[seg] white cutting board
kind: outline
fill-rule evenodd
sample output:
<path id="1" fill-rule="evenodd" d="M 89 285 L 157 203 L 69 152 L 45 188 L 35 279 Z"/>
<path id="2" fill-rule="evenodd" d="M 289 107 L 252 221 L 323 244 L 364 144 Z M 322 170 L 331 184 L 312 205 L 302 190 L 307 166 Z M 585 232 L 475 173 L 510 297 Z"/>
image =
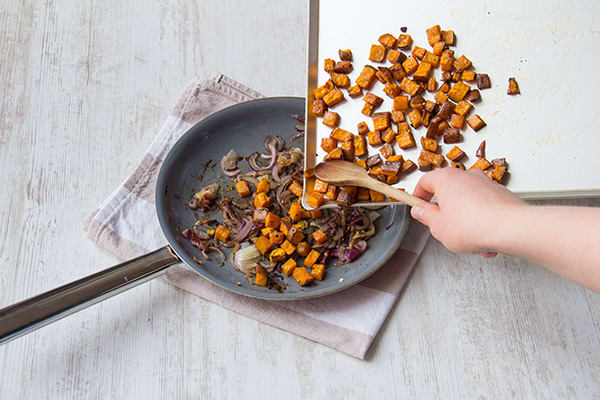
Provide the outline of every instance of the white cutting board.
<path id="1" fill-rule="evenodd" d="M 468 154 L 467 167 L 475 161 L 474 152 L 484 138 L 487 143 L 487 160 L 506 156 L 511 174 L 506 186 L 523 197 L 535 198 L 592 196 L 600 194 L 600 123 L 597 118 L 600 98 L 600 1 L 525 1 L 509 0 L 501 2 L 447 1 L 442 2 L 373 0 L 323 0 L 319 2 L 318 85 L 323 84 L 329 78 L 323 69 L 324 58 L 338 59 L 338 49 L 350 48 L 354 56 L 354 70 L 350 75 L 352 85 L 365 64 L 381 65 L 368 60 L 369 47 L 384 33 L 390 33 L 397 37 L 405 25 L 415 44 L 430 50 L 424 29 L 436 24 L 455 31 L 457 42 L 454 48 L 456 57 L 464 54 L 472 61 L 476 71 L 489 74 L 493 88 L 481 91 L 482 100 L 474 110 L 488 125 L 477 133 L 468 126 L 463 132 L 464 142 L 457 144 Z M 347 101 L 332 109 L 342 116 L 340 127 L 356 134 L 356 123 L 365 120 L 372 129 L 371 119 L 360 112 L 363 102 L 360 98 L 350 99 L 343 89 Z M 404 152 L 395 144 L 396 153 L 416 161 L 420 148 L 419 141 L 427 129 L 412 130 L 419 147 Z M 372 91 L 384 99 L 384 104 L 376 111 L 391 111 L 392 100 L 382 92 L 383 85 L 376 81 Z M 422 173 L 418 170 L 396 185 L 411 191 Z M 506 94 L 508 77 L 516 77 L 522 94 L 513 97 Z M 316 125 L 318 142 L 331 131 L 319 119 Z M 322 159 L 323 151 L 317 146 L 317 162 Z M 444 153 L 453 146 L 441 143 Z M 439 67 L 435 75 L 439 80 Z M 371 148 L 369 154 L 377 154 Z"/>

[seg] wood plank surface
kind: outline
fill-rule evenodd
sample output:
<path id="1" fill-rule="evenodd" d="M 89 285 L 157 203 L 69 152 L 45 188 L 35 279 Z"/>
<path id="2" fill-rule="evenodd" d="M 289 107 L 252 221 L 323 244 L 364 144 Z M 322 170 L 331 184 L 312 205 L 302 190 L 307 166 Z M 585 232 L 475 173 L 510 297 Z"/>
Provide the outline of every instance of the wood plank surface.
<path id="1" fill-rule="evenodd" d="M 200 300 L 159 280 L 153 281 L 0 347 L 0 399 L 62 399 L 311 398 L 600 398 L 600 296 L 559 278 L 531 262 L 502 256 L 491 259 L 452 254 L 432 239 L 366 361 L 361 361 Z M 305 95 L 306 3 L 291 0 L 223 1 L 65 1 L 27 2 L 7 0 L 0 3 L 0 180 L 0 308 L 114 264 L 117 260 L 91 243 L 84 235 L 81 222 L 133 169 L 154 136 L 186 81 L 220 71 L 267 95 Z M 569 203 L 600 206 L 597 199 Z"/>

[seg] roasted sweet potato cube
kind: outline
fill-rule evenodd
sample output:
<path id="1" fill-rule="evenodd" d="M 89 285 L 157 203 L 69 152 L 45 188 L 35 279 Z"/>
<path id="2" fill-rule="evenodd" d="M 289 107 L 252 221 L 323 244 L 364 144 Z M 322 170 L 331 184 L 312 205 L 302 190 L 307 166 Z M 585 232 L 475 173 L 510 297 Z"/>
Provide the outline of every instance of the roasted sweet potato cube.
<path id="1" fill-rule="evenodd" d="M 382 167 L 382 171 L 383 175 L 390 176 L 394 176 L 398 174 L 402 165 L 402 163 L 398 161 L 387 161 L 383 163 Z"/>
<path id="2" fill-rule="evenodd" d="M 444 140 L 445 143 L 450 144 L 459 142 L 462 140 L 462 136 L 459 129 L 455 128 L 447 128 L 444 132 L 443 136 Z"/>
<path id="3" fill-rule="evenodd" d="M 376 146 L 382 144 L 381 136 L 379 131 L 373 131 L 368 133 L 368 139 L 369 145 L 374 146 Z"/>
<path id="4" fill-rule="evenodd" d="M 362 94 L 362 89 L 361 87 L 357 85 L 352 85 L 354 86 L 350 86 L 347 90 L 348 91 L 348 95 L 352 98 L 356 98 L 361 96 Z"/>
<path id="5" fill-rule="evenodd" d="M 428 127 L 430 122 L 431 117 L 431 113 L 428 111 L 424 110 L 423 112 L 422 110 L 422 124 L 423 126 Z"/>
<path id="6" fill-rule="evenodd" d="M 355 141 L 351 140 L 350 141 L 346 141 L 342 142 L 340 147 L 341 147 L 344 158 L 349 161 L 354 161 L 354 153 L 355 151 L 354 146 L 354 142 Z"/>
<path id="7" fill-rule="evenodd" d="M 323 138 L 321 141 L 321 147 L 324 151 L 328 153 L 337 147 L 337 142 L 335 139 L 331 138 Z"/>
<path id="8" fill-rule="evenodd" d="M 303 188 L 301 184 L 294 180 L 293 180 L 290 186 L 289 187 L 290 191 L 299 197 L 302 197 L 303 192 Z"/>
<path id="9" fill-rule="evenodd" d="M 442 85 L 441 87 L 440 85 L 439 91 L 443 92 L 443 93 L 447 94 L 450 89 L 450 84 L 448 82 L 444 82 Z"/>
<path id="10" fill-rule="evenodd" d="M 292 275 L 293 277 L 299 285 L 300 286 L 304 286 L 310 283 L 313 279 L 313 277 L 307 272 L 306 268 L 302 267 L 297 267 L 293 270 Z"/>
<path id="11" fill-rule="evenodd" d="M 325 193 L 327 192 L 328 187 L 328 183 L 321 180 L 317 178 L 315 181 L 313 190 L 318 192 Z"/>
<path id="12" fill-rule="evenodd" d="M 390 98 L 394 98 L 394 97 L 399 95 L 401 91 L 401 90 L 399 86 L 393 83 L 387 83 L 384 88 L 383 90 Z"/>
<path id="13" fill-rule="evenodd" d="M 315 279 L 320 281 L 323 279 L 325 270 L 325 265 L 323 264 L 314 264 L 311 270 L 310 275 Z"/>
<path id="14" fill-rule="evenodd" d="M 401 155 L 391 155 L 385 159 L 388 161 L 400 162 L 402 164 L 404 161 L 403 156 Z"/>
<path id="15" fill-rule="evenodd" d="M 452 100 L 456 102 L 462 101 L 470 89 L 469 85 L 466 84 L 461 81 L 455 83 L 451 88 L 448 93 L 448 97 Z"/>
<path id="16" fill-rule="evenodd" d="M 426 172 L 431 170 L 432 169 L 432 165 L 431 162 L 424 159 L 418 158 L 417 161 L 418 167 L 420 171 Z"/>
<path id="17" fill-rule="evenodd" d="M 339 160 L 343 158 L 342 148 L 336 147 L 336 148 L 330 151 L 324 158 L 324 160 Z"/>
<path id="18" fill-rule="evenodd" d="M 456 105 L 452 102 L 448 100 L 447 99 L 440 107 L 440 109 L 437 115 L 438 116 L 443 119 L 446 120 L 450 118 L 454 110 Z"/>
<path id="19" fill-rule="evenodd" d="M 426 138 L 431 139 L 436 139 L 439 134 L 438 132 L 439 126 L 439 124 L 444 121 L 438 116 L 435 116 L 431 121 L 428 127 L 426 135 Z"/>
<path id="20" fill-rule="evenodd" d="M 385 58 L 386 54 L 386 47 L 382 45 L 378 45 L 374 44 L 370 47 L 369 60 L 376 62 L 383 62 Z"/>
<path id="21" fill-rule="evenodd" d="M 428 50 L 422 60 L 422 62 L 428 63 L 432 65 L 435 69 L 436 68 L 439 66 L 440 61 L 440 57 L 435 55 L 429 51 Z"/>
<path id="22" fill-rule="evenodd" d="M 335 112 L 328 111 L 324 113 L 323 121 L 322 121 L 324 125 L 334 128 L 338 126 L 339 124 L 340 119 L 340 115 L 339 114 Z"/>
<path id="23" fill-rule="evenodd" d="M 367 189 L 368 188 L 360 187 L 357 192 L 357 200 L 360 201 L 367 201 L 370 199 L 369 190 Z"/>
<path id="24" fill-rule="evenodd" d="M 402 61 L 400 61 L 389 68 L 389 70 L 396 81 L 401 81 L 406 75 L 406 74 L 403 67 L 401 63 L 405 61 L 407 57 L 403 57 Z"/>
<path id="25" fill-rule="evenodd" d="M 462 72 L 461 79 L 464 81 L 471 82 L 475 80 L 475 77 L 476 75 L 474 71 L 466 70 Z"/>
<path id="26" fill-rule="evenodd" d="M 465 97 L 465 99 L 466 101 L 475 102 L 479 101 L 481 98 L 480 93 L 478 89 L 472 89 Z"/>
<path id="27" fill-rule="evenodd" d="M 413 136 L 412 132 L 409 130 L 401 130 L 401 126 L 406 126 L 407 129 L 409 123 L 405 122 L 398 125 L 399 132 L 396 138 L 397 143 L 398 141 L 398 146 L 402 149 L 406 149 L 417 146 Z"/>
<path id="28" fill-rule="evenodd" d="M 230 237 L 230 230 L 226 227 L 223 225 L 219 225 L 216 229 L 214 234 L 216 239 L 224 243 L 228 242 Z"/>
<path id="29" fill-rule="evenodd" d="M 236 183 L 236 190 L 237 190 L 240 197 L 245 197 L 250 195 L 251 194 L 250 190 L 246 181 L 242 180 L 241 180 Z"/>
<path id="30" fill-rule="evenodd" d="M 284 242 L 285 236 L 282 232 L 281 232 L 274 230 L 268 234 L 269 242 L 274 246 L 279 245 Z M 272 228 L 264 228 L 261 232 L 266 229 L 274 229 Z"/>
<path id="31" fill-rule="evenodd" d="M 474 114 L 474 115 L 468 118 L 467 121 L 468 125 L 475 131 L 477 131 L 484 127 L 486 125 L 484 121 L 476 114 Z"/>
<path id="32" fill-rule="evenodd" d="M 407 159 L 407 160 L 404 161 L 400 170 L 400 174 L 407 174 L 416 170 L 417 169 L 417 165 L 412 161 Z"/>
<path id="33" fill-rule="evenodd" d="M 364 101 L 369 104 L 375 107 L 380 106 L 384 99 L 370 92 L 367 92 L 363 98 Z"/>
<path id="34" fill-rule="evenodd" d="M 381 137 L 384 142 L 387 143 L 393 143 L 394 140 L 396 135 L 396 133 L 391 127 L 389 128 L 388 128 L 384 131 L 382 131 Z"/>
<path id="35" fill-rule="evenodd" d="M 394 79 L 392 74 L 389 68 L 381 66 L 379 66 L 376 75 L 376 77 L 380 82 L 385 83 L 393 83 Z"/>
<path id="36" fill-rule="evenodd" d="M 386 144 L 382 146 L 379 150 L 382 156 L 387 159 L 388 157 L 393 155 L 394 154 L 394 150 L 392 146 L 390 144 L 386 143 Z"/>
<path id="37" fill-rule="evenodd" d="M 429 78 L 433 69 L 433 66 L 427 62 L 423 61 L 418 66 L 414 73 L 413 79 L 416 81 L 422 82 L 426 82 Z"/>
<path id="38" fill-rule="evenodd" d="M 398 124 L 405 121 L 404 113 L 401 111 L 392 111 L 391 114 L 392 121 L 397 124 Z"/>
<path id="39" fill-rule="evenodd" d="M 350 132 L 340 128 L 336 128 L 331 131 L 330 136 L 332 138 L 340 142 L 349 141 L 353 140 L 353 134 Z"/>
<path id="40" fill-rule="evenodd" d="M 442 34 L 441 29 L 439 25 L 434 25 L 426 30 L 426 32 L 429 44 L 432 46 L 437 42 L 442 40 Z"/>
<path id="41" fill-rule="evenodd" d="M 391 125 L 391 116 L 390 112 L 377 112 L 379 113 L 374 113 L 372 117 L 375 131 L 379 131 L 384 130 L 390 127 Z"/>
<path id="42" fill-rule="evenodd" d="M 505 158 L 497 158 L 492 160 L 491 164 L 494 166 L 500 165 L 506 167 L 504 168 L 508 169 L 508 165 Z"/>
<path id="43" fill-rule="evenodd" d="M 421 112 L 417 109 L 413 109 L 408 115 L 408 117 L 410 121 L 413 128 L 417 128 L 421 126 L 422 122 L 422 116 Z"/>
<path id="44" fill-rule="evenodd" d="M 319 100 L 313 100 L 313 103 L 312 112 L 314 116 L 323 116 L 324 114 L 327 109 L 327 105 L 325 103 L 322 99 L 317 99 Z"/>
<path id="45" fill-rule="evenodd" d="M 346 49 L 344 50 L 340 49 L 339 51 L 338 49 L 338 55 L 341 61 L 352 61 L 353 58 L 352 53 L 350 49 Z"/>
<path id="46" fill-rule="evenodd" d="M 466 169 L 466 168 L 462 162 L 456 162 L 452 161 L 451 163 L 451 167 L 454 168 L 459 169 L 465 171 Z"/>
<path id="47" fill-rule="evenodd" d="M 334 83 L 337 87 L 344 88 L 346 88 L 350 86 L 350 80 L 347 74 L 333 72 L 332 74 L 331 72 L 331 78 Z"/>
<path id="48" fill-rule="evenodd" d="M 461 72 L 471 67 L 472 63 L 471 62 L 466 56 L 462 55 L 454 62 L 454 67 L 457 71 Z"/>
<path id="49" fill-rule="evenodd" d="M 451 75 L 451 81 L 454 82 L 459 82 L 461 79 L 461 73 L 459 72 L 453 72 Z"/>
<path id="50" fill-rule="evenodd" d="M 473 106 L 469 103 L 468 102 L 463 100 L 459 102 L 456 106 L 454 110 L 454 113 L 464 117 L 469 114 L 469 113 L 473 108 Z"/>
<path id="51" fill-rule="evenodd" d="M 402 95 L 394 97 L 393 110 L 396 111 L 400 111 L 407 110 L 409 107 L 409 100 L 408 96 L 404 95 Z"/>
<path id="52" fill-rule="evenodd" d="M 385 200 L 385 196 L 382 194 L 378 192 L 371 190 L 369 190 L 371 201 L 375 203 L 380 202 L 384 202 Z"/>
<path id="53" fill-rule="evenodd" d="M 264 255 L 272 248 L 272 245 L 269 240 L 267 236 L 259 236 L 256 240 L 254 244 L 254 245 L 261 254 Z"/>
<path id="54" fill-rule="evenodd" d="M 510 77 L 512 78 L 508 78 L 508 85 L 507 94 L 509 95 L 513 95 L 520 94 L 520 92 L 517 81 L 516 80 L 514 77 Z"/>
<path id="55" fill-rule="evenodd" d="M 438 146 L 438 142 L 434 139 L 429 138 L 425 137 L 421 137 L 421 144 L 423 149 L 434 153 L 437 152 Z"/>
<path id="56" fill-rule="evenodd" d="M 413 97 L 412 96 L 410 103 L 410 107 L 414 109 L 418 109 L 420 110 L 424 108 L 425 100 L 422 95 L 417 95 Z"/>
<path id="57" fill-rule="evenodd" d="M 400 34 L 398 38 L 397 45 L 398 48 L 403 49 L 410 49 L 410 46 L 411 48 L 413 42 L 412 38 L 410 34 Z"/>
<path id="58" fill-rule="evenodd" d="M 268 276 L 267 272 L 265 268 L 259 265 L 256 266 L 254 284 L 258 286 L 266 286 L 267 284 L 267 280 Z"/>
<path id="59" fill-rule="evenodd" d="M 368 173 L 370 175 L 377 178 L 380 175 L 382 175 L 382 171 L 381 167 L 373 167 L 375 168 L 371 168 Z"/>
<path id="60" fill-rule="evenodd" d="M 406 74 L 407 75 L 412 75 L 417 69 L 419 65 L 419 63 L 416 58 L 415 58 L 411 56 L 406 59 L 402 64 L 403 67 Z"/>
<path id="61" fill-rule="evenodd" d="M 501 184 L 504 178 L 506 170 L 504 166 L 498 165 L 493 167 L 492 174 L 491 172 L 492 179 Z"/>
<path id="62" fill-rule="evenodd" d="M 338 61 L 340 62 L 336 62 L 334 69 L 335 72 L 338 73 L 348 74 L 349 73 L 353 70 L 352 63 L 349 61 Z"/>
<path id="63" fill-rule="evenodd" d="M 341 102 L 344 98 L 344 95 L 337 87 L 325 95 L 323 99 L 324 102 L 330 107 L 335 105 Z"/>
<path id="64" fill-rule="evenodd" d="M 333 81 L 329 80 L 327 81 L 332 83 L 330 87 L 328 84 L 326 84 L 317 88 L 313 91 L 313 95 L 315 99 L 321 99 L 328 93 L 333 89 Z"/>
<path id="65" fill-rule="evenodd" d="M 437 41 L 433 46 L 433 48 L 432 53 L 436 56 L 440 57 L 442 53 L 446 45 L 447 44 L 443 41 Z"/>
<path id="66" fill-rule="evenodd" d="M 427 91 L 431 93 L 436 91 L 437 87 L 437 82 L 435 78 L 434 77 L 430 77 L 427 81 Z"/>
<path id="67" fill-rule="evenodd" d="M 478 158 L 477 161 L 467 170 L 479 169 L 483 171 L 490 167 L 491 163 L 484 158 Z"/>
<path id="68" fill-rule="evenodd" d="M 442 165 L 444 161 L 444 159 L 443 155 L 434 153 L 426 150 L 422 150 L 420 154 L 419 159 L 421 159 L 427 161 L 433 165 L 438 167 Z"/>
<path id="69" fill-rule="evenodd" d="M 462 129 L 463 128 L 465 123 L 465 117 L 455 113 L 451 116 L 450 122 L 450 126 L 454 128 Z"/>
<path id="70" fill-rule="evenodd" d="M 406 59 L 406 55 L 402 52 L 398 50 L 394 49 L 389 49 L 388 52 L 387 56 L 387 60 L 393 64 L 401 63 Z"/>
<path id="71" fill-rule="evenodd" d="M 373 114 L 375 107 L 370 104 L 365 102 L 361 111 L 364 115 L 370 116 Z"/>
<path id="72" fill-rule="evenodd" d="M 452 71 L 454 68 L 454 51 L 449 49 L 443 51 L 441 56 L 440 59 L 440 64 L 442 71 Z"/>
<path id="73" fill-rule="evenodd" d="M 440 90 L 434 95 L 434 98 L 438 104 L 442 104 L 448 100 L 448 96 L 446 94 Z"/>
<path id="74" fill-rule="evenodd" d="M 332 200 L 335 200 L 337 196 L 338 192 L 338 188 L 337 187 L 333 185 L 329 185 L 327 193 L 326 192 L 326 197 L 327 197 Z"/>
<path id="75" fill-rule="evenodd" d="M 324 196 L 322 193 L 316 192 L 312 192 L 306 199 L 307 204 L 313 208 L 317 208 L 324 204 Z"/>
<path id="76" fill-rule="evenodd" d="M 457 161 L 462 158 L 465 154 L 458 146 L 453 146 L 451 150 L 450 150 L 446 153 L 446 157 L 452 161 Z"/>
<path id="77" fill-rule="evenodd" d="M 356 84 L 362 88 L 369 90 L 373 83 L 375 79 L 375 75 L 377 70 L 371 66 L 366 65 L 363 69 L 359 75 L 356 80 Z"/>
<path id="78" fill-rule="evenodd" d="M 442 37 L 447 46 L 453 46 L 455 43 L 455 34 L 453 30 L 443 30 L 442 33 Z"/>
<path id="79" fill-rule="evenodd" d="M 270 187 L 270 182 L 268 178 L 264 177 L 262 178 L 261 178 L 257 186 L 257 193 L 266 193 L 269 191 Z"/>
<path id="80" fill-rule="evenodd" d="M 420 86 L 413 81 L 411 80 L 407 77 L 406 77 L 404 78 L 403 78 L 400 84 L 400 88 L 405 92 L 411 95 L 412 96 L 416 95 L 420 90 Z"/>
<path id="81" fill-rule="evenodd" d="M 285 263 L 281 265 L 282 272 L 287 276 L 290 276 L 297 265 L 296 262 L 293 258 L 289 258 Z"/>
<path id="82" fill-rule="evenodd" d="M 355 160 L 355 163 L 360 166 L 364 168 L 365 170 L 367 169 L 366 160 L 362 159 L 357 159 L 359 160 Z"/>
<path id="83" fill-rule="evenodd" d="M 410 54 L 415 58 L 422 60 L 425 55 L 427 51 L 427 50 L 421 47 L 417 46 L 415 46 Z"/>
<path id="84" fill-rule="evenodd" d="M 476 81 L 478 89 L 481 90 L 486 89 L 491 87 L 491 82 L 489 76 L 490 75 L 479 73 L 477 74 L 476 75 Z"/>
<path id="85" fill-rule="evenodd" d="M 382 45 L 390 49 L 394 49 L 395 48 L 397 43 L 397 39 L 392 35 L 388 33 L 384 33 L 386 34 L 381 35 L 378 40 Z"/>
<path id="86" fill-rule="evenodd" d="M 448 128 L 450 127 L 448 123 L 444 120 L 442 120 L 439 125 L 437 130 L 438 134 L 439 135 L 443 135 L 444 131 Z"/>
<path id="87" fill-rule="evenodd" d="M 331 73 L 333 70 L 334 72 L 335 64 L 335 60 L 328 58 L 324 60 L 324 70 L 329 73 Z"/>
<path id="88" fill-rule="evenodd" d="M 354 137 L 354 155 L 358 157 L 366 154 L 367 153 L 366 140 L 364 136 L 358 135 Z"/>

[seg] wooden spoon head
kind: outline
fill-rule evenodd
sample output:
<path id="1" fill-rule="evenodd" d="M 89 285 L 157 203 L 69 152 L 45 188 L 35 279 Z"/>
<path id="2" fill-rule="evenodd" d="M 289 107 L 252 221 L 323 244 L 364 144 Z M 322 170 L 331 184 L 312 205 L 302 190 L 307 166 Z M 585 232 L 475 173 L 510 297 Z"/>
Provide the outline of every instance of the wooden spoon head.
<path id="1" fill-rule="evenodd" d="M 354 186 L 362 186 L 364 179 L 369 177 L 364 168 L 352 162 L 340 160 L 332 160 L 319 163 L 314 169 L 316 177 L 321 180 L 329 183 Z"/>

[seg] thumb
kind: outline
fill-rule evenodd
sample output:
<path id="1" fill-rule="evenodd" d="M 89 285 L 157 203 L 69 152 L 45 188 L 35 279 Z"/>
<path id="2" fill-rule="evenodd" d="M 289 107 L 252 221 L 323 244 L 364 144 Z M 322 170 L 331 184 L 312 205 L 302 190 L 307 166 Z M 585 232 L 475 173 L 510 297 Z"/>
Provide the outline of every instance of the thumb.
<path id="1" fill-rule="evenodd" d="M 437 216 L 439 212 L 439 207 L 435 204 L 427 202 L 413 206 L 411 210 L 411 215 L 417 220 L 425 225 L 430 226 L 433 221 Z"/>

